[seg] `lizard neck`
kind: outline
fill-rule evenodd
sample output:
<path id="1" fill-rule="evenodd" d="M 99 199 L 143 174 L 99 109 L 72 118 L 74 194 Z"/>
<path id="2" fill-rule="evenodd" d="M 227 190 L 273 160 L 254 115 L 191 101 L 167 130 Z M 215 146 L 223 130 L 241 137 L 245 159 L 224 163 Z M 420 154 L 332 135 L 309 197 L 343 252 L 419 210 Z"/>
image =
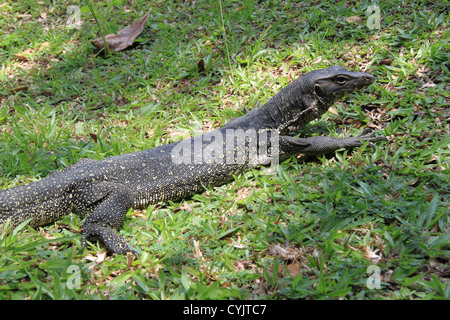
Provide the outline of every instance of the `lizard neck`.
<path id="1" fill-rule="evenodd" d="M 269 109 L 266 104 L 259 108 L 254 109 L 250 111 L 246 114 L 238 118 L 234 119 L 228 123 L 220 129 L 241 129 L 245 130 L 249 129 L 253 129 L 257 131 L 265 129 L 272 129 L 277 128 L 277 123 L 275 118 L 273 118 L 271 113 Z"/>
<path id="2" fill-rule="evenodd" d="M 252 110 L 245 115 L 234 120 L 224 126 L 224 128 L 241 129 L 247 129 L 252 128 L 256 130 L 267 129 L 277 129 L 281 134 L 298 130 L 314 119 L 320 118 L 329 108 L 333 102 L 333 97 L 318 98 L 314 90 L 314 81 L 308 78 L 308 74 L 295 80 L 283 89 L 260 108 Z"/>

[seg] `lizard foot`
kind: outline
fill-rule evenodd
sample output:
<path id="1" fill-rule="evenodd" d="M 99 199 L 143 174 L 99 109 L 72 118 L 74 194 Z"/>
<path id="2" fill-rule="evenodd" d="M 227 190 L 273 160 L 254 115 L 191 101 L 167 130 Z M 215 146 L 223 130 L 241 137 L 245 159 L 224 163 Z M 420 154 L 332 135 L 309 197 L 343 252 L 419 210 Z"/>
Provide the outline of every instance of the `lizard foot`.
<path id="1" fill-rule="evenodd" d="M 385 141 L 388 142 L 388 139 L 384 136 L 374 136 L 376 132 L 377 131 L 371 131 L 370 129 L 366 128 L 362 131 L 363 132 L 356 137 L 355 138 L 365 141 L 369 141 L 369 142 L 368 146 L 374 149 L 375 148 L 373 144 L 373 142 L 381 141 Z M 356 145 L 358 146 L 362 145 L 361 143 L 360 145 Z"/>
<path id="2" fill-rule="evenodd" d="M 83 226 L 81 245 L 82 243 L 82 250 L 85 247 L 87 239 L 92 238 L 101 240 L 105 245 L 110 252 L 118 254 L 125 254 L 128 252 L 138 255 L 136 251 L 130 248 L 124 237 L 118 234 L 117 231 L 109 227 L 102 226 L 97 224 L 88 224 Z"/>

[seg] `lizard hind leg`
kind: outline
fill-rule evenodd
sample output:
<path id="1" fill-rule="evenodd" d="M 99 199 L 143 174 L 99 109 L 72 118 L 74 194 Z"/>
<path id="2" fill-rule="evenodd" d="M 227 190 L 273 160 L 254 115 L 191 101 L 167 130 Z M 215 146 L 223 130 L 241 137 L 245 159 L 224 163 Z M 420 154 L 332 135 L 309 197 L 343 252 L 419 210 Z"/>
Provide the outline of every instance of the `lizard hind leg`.
<path id="1" fill-rule="evenodd" d="M 131 252 L 137 254 L 135 250 L 131 249 L 124 237 L 119 234 L 116 230 L 110 227 L 104 226 L 97 224 L 86 224 L 83 226 L 82 241 L 82 248 L 84 248 L 86 244 L 87 239 L 95 239 L 99 240 L 104 243 L 108 250 L 113 253 L 120 254 L 126 254 L 127 252 Z"/>
<path id="2" fill-rule="evenodd" d="M 88 239 L 99 240 L 104 243 L 108 250 L 117 254 L 125 254 L 128 252 L 136 253 L 136 251 L 130 248 L 124 237 L 120 235 L 117 231 L 120 227 L 128 211 L 132 207 L 133 199 L 131 191 L 127 188 L 114 188 L 106 197 L 102 199 L 95 209 L 87 218 L 83 226 L 82 237 L 82 248 L 84 248 Z"/>

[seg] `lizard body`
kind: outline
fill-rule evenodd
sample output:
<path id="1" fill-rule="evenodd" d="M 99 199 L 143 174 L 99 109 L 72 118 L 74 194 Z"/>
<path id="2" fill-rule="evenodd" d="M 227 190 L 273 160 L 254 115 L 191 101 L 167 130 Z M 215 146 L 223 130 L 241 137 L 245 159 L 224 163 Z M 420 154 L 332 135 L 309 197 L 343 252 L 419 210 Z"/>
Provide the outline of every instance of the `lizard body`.
<path id="1" fill-rule="evenodd" d="M 269 147 L 274 144 L 271 138 L 276 137 L 279 148 L 272 150 L 271 156 L 289 156 L 298 154 L 317 155 L 328 153 L 341 148 L 361 146 L 364 141 L 375 142 L 386 138 L 366 135 L 341 139 L 326 137 L 296 138 L 287 134 L 299 130 L 308 123 L 324 114 L 335 101 L 346 94 L 366 87 L 374 81 L 373 75 L 360 72 L 351 72 L 339 67 L 331 67 L 310 72 L 293 81 L 265 104 L 230 122 L 223 127 L 208 133 L 177 142 L 142 151 L 120 155 L 97 161 L 84 159 L 69 167 L 37 182 L 0 191 L 0 232 L 8 225 L 14 227 L 31 218 L 30 225 L 34 227 L 51 223 L 72 212 L 86 217 L 82 233 L 82 245 L 89 238 L 99 238 L 111 252 L 121 254 L 132 251 L 125 240 L 117 232 L 130 208 L 143 208 L 162 201 L 182 199 L 203 190 L 209 186 L 218 186 L 233 180 L 233 175 L 259 165 L 267 163 L 267 157 L 260 161 L 250 161 L 252 154 L 260 152 L 258 143 L 267 138 Z"/>

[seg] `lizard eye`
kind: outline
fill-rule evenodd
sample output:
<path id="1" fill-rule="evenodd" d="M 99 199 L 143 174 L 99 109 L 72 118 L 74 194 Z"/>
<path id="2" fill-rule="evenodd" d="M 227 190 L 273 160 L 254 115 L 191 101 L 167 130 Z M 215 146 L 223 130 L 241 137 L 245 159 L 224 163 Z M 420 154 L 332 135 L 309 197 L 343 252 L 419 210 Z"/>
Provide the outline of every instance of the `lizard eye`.
<path id="1" fill-rule="evenodd" d="M 347 82 L 347 78 L 343 76 L 338 76 L 336 79 L 336 83 L 340 84 L 341 85 L 345 84 Z"/>

